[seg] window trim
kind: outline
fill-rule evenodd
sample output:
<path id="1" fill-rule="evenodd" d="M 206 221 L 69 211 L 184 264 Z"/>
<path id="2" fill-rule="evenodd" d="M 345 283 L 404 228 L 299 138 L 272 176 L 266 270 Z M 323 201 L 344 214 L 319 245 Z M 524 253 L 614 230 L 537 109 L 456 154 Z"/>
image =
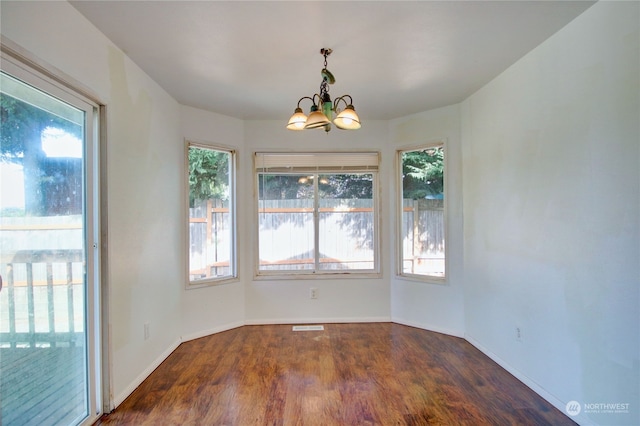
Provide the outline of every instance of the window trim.
<path id="1" fill-rule="evenodd" d="M 239 278 L 237 226 L 237 153 L 236 149 L 225 145 L 186 138 L 184 140 L 184 170 L 183 177 L 184 199 L 183 203 L 184 207 L 184 216 L 185 232 L 183 249 L 185 254 L 184 258 L 185 288 L 189 290 L 193 289 L 204 288 L 238 282 Z M 230 250 L 231 256 L 230 266 L 231 272 L 229 275 L 222 277 L 216 277 L 195 281 L 191 281 L 190 276 L 190 262 L 189 258 L 190 246 L 189 195 L 189 150 L 191 146 L 199 148 L 226 152 L 231 156 L 229 173 L 230 177 L 229 189 L 230 197 L 230 220 L 231 238 L 232 246 Z"/>
<path id="2" fill-rule="evenodd" d="M 440 138 L 417 144 L 397 148 L 395 158 L 396 218 L 396 236 L 395 240 L 396 276 L 401 279 L 425 283 L 444 285 L 448 284 L 449 270 L 449 245 L 448 218 L 448 201 L 449 197 L 448 188 L 448 142 L 446 138 Z M 442 147 L 444 156 L 443 187 L 444 198 L 443 207 L 443 229 L 445 244 L 444 257 L 445 255 L 445 273 L 443 277 L 432 275 L 412 274 L 403 272 L 403 239 L 402 235 L 403 211 L 403 196 L 402 153 L 427 149 L 433 147 Z"/>
<path id="3" fill-rule="evenodd" d="M 253 197 L 254 211 L 253 215 L 255 226 L 254 233 L 255 237 L 254 250 L 255 255 L 253 279 L 257 281 L 264 280 L 292 280 L 344 278 L 348 279 L 367 278 L 382 278 L 381 253 L 381 224 L 380 201 L 381 195 L 380 172 L 379 173 L 381 154 L 377 151 L 343 151 L 307 152 L 255 151 L 252 156 L 253 162 L 253 171 L 254 193 Z M 259 174 L 270 171 L 279 174 L 294 174 L 305 173 L 332 174 L 369 173 L 373 175 L 373 222 L 374 228 L 373 255 L 374 269 L 336 270 L 282 270 L 268 271 L 260 270 L 259 207 Z M 278 164 L 272 169 L 262 167 L 258 160 L 259 155 L 288 156 L 311 156 L 316 155 L 334 159 L 331 166 L 315 166 L 305 165 L 298 168 Z M 373 155 L 377 157 L 376 166 L 354 166 L 350 167 L 341 163 L 336 165 L 334 156 L 354 156 L 353 158 Z M 317 215 L 314 215 L 314 238 L 318 240 L 318 224 Z M 318 208 L 317 204 L 318 198 L 314 197 L 314 211 Z M 314 241 L 316 246 L 319 241 Z"/>

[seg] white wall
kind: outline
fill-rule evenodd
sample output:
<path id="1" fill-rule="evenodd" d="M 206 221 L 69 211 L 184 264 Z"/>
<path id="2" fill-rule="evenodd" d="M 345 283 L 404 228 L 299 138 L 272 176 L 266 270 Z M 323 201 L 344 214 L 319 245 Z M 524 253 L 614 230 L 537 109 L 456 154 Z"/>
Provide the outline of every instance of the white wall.
<path id="1" fill-rule="evenodd" d="M 244 224 L 249 233 L 242 257 L 243 261 L 242 270 L 247 279 L 245 293 L 246 323 L 279 323 L 365 321 L 390 321 L 389 292 L 389 258 L 394 243 L 386 238 L 389 234 L 389 203 L 383 202 L 381 206 L 381 261 L 383 273 L 381 278 L 351 279 L 337 279 L 253 280 L 255 264 L 257 226 L 255 214 L 248 216 Z M 249 121 L 245 123 L 245 149 L 242 155 L 244 164 L 248 166 L 242 173 L 251 177 L 244 193 L 240 195 L 239 204 L 254 210 L 254 189 L 251 157 L 254 152 L 271 150 L 292 151 L 380 151 L 382 160 L 380 168 L 380 195 L 382 200 L 388 200 L 392 178 L 392 152 L 387 145 L 387 123 L 368 120 L 358 132 L 345 132 L 335 128 L 327 135 L 323 130 L 296 132 L 285 130 L 285 121 Z M 318 298 L 313 300 L 309 298 L 309 287 L 318 288 Z"/>
<path id="2" fill-rule="evenodd" d="M 187 107 L 182 107 L 182 127 L 185 138 L 202 142 L 217 143 L 238 149 L 238 165 L 237 176 L 239 282 L 218 286 L 186 290 L 183 299 L 183 340 L 245 324 L 365 321 L 390 321 L 389 292 L 389 259 L 392 242 L 386 239 L 390 224 L 386 218 L 389 213 L 387 204 L 382 205 L 381 237 L 382 253 L 381 260 L 383 273 L 381 278 L 345 279 L 332 279 L 254 280 L 257 240 L 257 223 L 255 215 L 253 153 L 257 151 L 349 151 L 366 150 L 383 152 L 380 175 L 381 197 L 389 197 L 393 151 L 386 147 L 387 126 L 385 122 L 369 121 L 359 132 L 344 132 L 334 129 L 329 136 L 323 131 L 292 132 L 285 129 L 285 123 L 278 121 L 242 121 Z M 313 300 L 309 298 L 309 287 L 318 288 L 318 298 Z"/>
<path id="3" fill-rule="evenodd" d="M 640 424 L 639 327 L 639 222 L 640 218 L 639 131 L 639 2 L 599 2 L 461 104 L 464 182 L 465 336 L 562 409 L 568 401 L 583 403 L 580 422 L 611 425 Z M 629 414 L 588 413 L 585 404 L 629 403 Z M 522 341 L 515 340 L 515 327 L 522 329 Z"/>
<path id="4" fill-rule="evenodd" d="M 445 193 L 447 261 L 446 283 L 416 281 L 398 277 L 395 273 L 397 259 L 392 252 L 390 261 L 394 272 L 391 276 L 391 308 L 393 321 L 401 323 L 457 336 L 464 336 L 462 229 L 462 181 L 460 127 L 460 114 L 458 104 L 390 121 L 390 139 L 393 150 L 390 155 L 395 155 L 395 150 L 414 147 L 418 145 L 440 140 L 445 140 Z M 397 227 L 391 226 L 389 239 L 392 244 L 396 241 Z M 395 200 L 398 195 L 393 180 L 390 200 Z M 395 210 L 390 213 L 389 219 L 393 224 L 398 219 Z"/>
<path id="5" fill-rule="evenodd" d="M 245 316 L 244 293 L 244 284 L 248 278 L 245 270 L 239 271 L 239 281 L 215 286 L 185 289 L 186 273 L 185 269 L 181 285 L 183 289 L 182 320 L 182 340 L 189 340 L 243 325 Z M 234 149 L 240 154 L 244 153 L 244 124 L 241 120 L 181 105 L 181 117 L 182 135 L 186 140 Z M 245 258 L 244 254 L 248 249 L 246 242 L 249 231 L 245 224 L 250 213 L 246 207 L 238 203 L 238 222 L 244 225 L 237 227 L 237 238 L 240 267 L 244 269 Z M 244 164 L 243 158 L 238 158 L 237 171 L 237 196 L 244 200 L 251 184 L 250 165 Z M 186 229 L 183 229 L 184 242 L 180 251 L 186 256 L 187 238 Z M 186 182 L 182 189 L 182 198 L 186 200 Z M 184 168 L 184 153 L 181 158 Z M 185 257 L 184 264 L 185 268 L 187 262 Z"/>
<path id="6" fill-rule="evenodd" d="M 640 238 L 638 3 L 598 3 L 463 103 L 387 122 L 366 121 L 359 132 L 288 132 L 281 121 L 242 121 L 180 106 L 66 2 L 2 2 L 1 34 L 76 79 L 108 106 L 108 203 L 113 389 L 117 404 L 184 338 L 191 338 L 245 323 L 391 320 L 466 337 L 560 407 L 571 399 L 583 403 L 630 403 L 630 415 L 583 414 L 578 420 L 603 424 L 639 424 L 638 325 Z M 254 280 L 256 222 L 254 215 L 254 189 L 251 154 L 260 150 L 376 150 L 381 152 L 381 279 Z M 240 280 L 236 283 L 202 289 L 184 290 L 184 243 L 184 137 L 239 148 L 238 188 Z M 443 138 L 447 138 L 448 280 L 446 285 L 414 282 L 395 278 L 394 150 Z M 143 341 L 143 322 L 151 322 L 151 340 Z M 318 300 L 307 297 L 310 285 L 319 288 Z M 516 326 L 522 329 L 522 341 L 514 340 Z"/>
<path id="7" fill-rule="evenodd" d="M 180 106 L 67 2 L 2 2 L 1 30 L 3 36 L 65 73 L 96 94 L 98 101 L 107 105 L 108 238 L 109 278 L 113 395 L 117 404 L 132 391 L 178 343 L 181 329 L 182 294 L 182 270 L 174 248 L 182 245 L 181 175 L 182 141 L 179 122 Z M 144 322 L 150 322 L 150 340 L 144 341 Z"/>

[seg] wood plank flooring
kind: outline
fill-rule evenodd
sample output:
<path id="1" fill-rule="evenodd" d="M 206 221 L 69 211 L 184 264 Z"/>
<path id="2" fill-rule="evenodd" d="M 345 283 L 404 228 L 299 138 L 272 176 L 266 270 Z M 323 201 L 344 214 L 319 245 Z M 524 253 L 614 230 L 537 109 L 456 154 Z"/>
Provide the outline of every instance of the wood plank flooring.
<path id="1" fill-rule="evenodd" d="M 326 324 L 324 331 L 293 332 L 290 325 L 247 326 L 181 344 L 115 411 L 102 417 L 96 424 L 161 425 L 477 425 L 576 425 L 571 420 L 468 343 L 462 339 L 391 323 L 367 323 L 363 324 Z"/>

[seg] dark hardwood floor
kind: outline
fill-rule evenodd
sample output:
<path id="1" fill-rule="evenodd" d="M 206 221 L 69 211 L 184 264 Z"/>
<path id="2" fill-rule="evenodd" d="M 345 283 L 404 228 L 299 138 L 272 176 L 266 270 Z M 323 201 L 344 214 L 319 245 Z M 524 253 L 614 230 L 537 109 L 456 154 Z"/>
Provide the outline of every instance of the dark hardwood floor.
<path id="1" fill-rule="evenodd" d="M 247 326 L 181 344 L 115 411 L 102 417 L 96 424 L 161 425 L 493 425 L 571 425 L 575 423 L 463 339 L 391 323 L 366 323 L 362 324 L 325 324 L 325 331 L 292 332 L 292 325 Z"/>

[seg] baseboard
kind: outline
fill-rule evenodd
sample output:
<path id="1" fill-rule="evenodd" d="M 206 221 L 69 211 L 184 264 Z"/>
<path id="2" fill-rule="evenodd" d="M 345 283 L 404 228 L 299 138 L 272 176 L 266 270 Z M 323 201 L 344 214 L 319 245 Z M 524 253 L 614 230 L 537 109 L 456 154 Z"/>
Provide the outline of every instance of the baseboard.
<path id="1" fill-rule="evenodd" d="M 325 323 L 323 324 L 338 323 L 363 323 L 386 322 L 391 322 L 391 317 L 338 317 L 336 318 L 294 318 L 266 319 L 254 319 L 245 321 L 245 325 L 265 325 L 288 324 L 318 324 Z"/>
<path id="2" fill-rule="evenodd" d="M 242 321 L 232 323 L 210 329 L 204 330 L 194 333 L 187 334 L 182 336 L 181 339 L 182 342 L 186 342 L 215 334 L 233 329 L 244 326 L 246 322 Z"/>
<path id="3" fill-rule="evenodd" d="M 137 387 L 141 385 L 144 380 L 181 344 L 180 340 L 175 342 L 160 355 L 135 379 L 131 382 L 129 386 L 118 395 L 114 398 L 114 409 L 118 407 Z"/>
<path id="4" fill-rule="evenodd" d="M 167 348 L 162 354 L 158 356 L 152 364 L 148 367 L 123 391 L 113 400 L 113 409 L 117 408 L 144 380 L 148 378 L 151 373 L 170 355 L 174 352 L 181 343 L 225 331 L 240 327 L 246 324 L 242 321 L 233 323 L 218 327 L 183 336 Z"/>
<path id="5" fill-rule="evenodd" d="M 438 327 L 427 324 L 407 320 L 400 318 L 392 318 L 392 322 L 403 325 L 409 326 L 439 333 L 449 335 L 454 337 L 465 338 L 464 333 L 455 330 Z"/>
<path id="6" fill-rule="evenodd" d="M 566 409 L 568 401 L 564 402 L 552 394 L 547 391 L 536 382 L 518 370 L 512 367 L 498 356 L 494 353 L 490 351 L 477 341 L 467 334 L 463 337 L 472 345 L 503 368 L 521 382 L 564 414 L 567 415 Z M 589 426 L 595 424 L 587 417 L 583 413 L 568 418 L 583 426 Z"/>

